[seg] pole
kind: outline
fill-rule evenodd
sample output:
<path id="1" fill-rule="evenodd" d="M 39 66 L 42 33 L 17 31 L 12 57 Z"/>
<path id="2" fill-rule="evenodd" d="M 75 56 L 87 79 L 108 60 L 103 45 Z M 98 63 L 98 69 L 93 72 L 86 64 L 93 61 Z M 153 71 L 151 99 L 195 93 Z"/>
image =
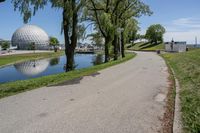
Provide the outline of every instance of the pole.
<path id="1" fill-rule="evenodd" d="M 197 37 L 195 37 L 195 44 L 197 47 Z"/>

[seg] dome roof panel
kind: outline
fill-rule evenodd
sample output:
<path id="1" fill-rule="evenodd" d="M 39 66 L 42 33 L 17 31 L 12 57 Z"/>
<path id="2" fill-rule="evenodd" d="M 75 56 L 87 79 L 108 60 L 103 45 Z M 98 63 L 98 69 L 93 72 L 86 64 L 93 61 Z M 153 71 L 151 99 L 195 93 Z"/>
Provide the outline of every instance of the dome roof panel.
<path id="1" fill-rule="evenodd" d="M 40 49 L 44 46 L 48 46 L 49 44 L 49 38 L 46 32 L 37 26 L 33 25 L 24 25 L 24 26 L 16 30 L 12 37 L 12 45 L 14 46 L 18 46 L 18 48 L 22 49 L 26 49 L 30 48 L 30 46 L 33 42 L 37 45 L 36 48 Z"/>

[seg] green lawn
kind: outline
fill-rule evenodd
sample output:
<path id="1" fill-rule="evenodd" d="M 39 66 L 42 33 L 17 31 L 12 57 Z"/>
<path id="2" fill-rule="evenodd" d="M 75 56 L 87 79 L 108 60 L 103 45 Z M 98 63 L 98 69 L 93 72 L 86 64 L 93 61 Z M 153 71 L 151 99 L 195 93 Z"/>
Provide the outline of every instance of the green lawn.
<path id="1" fill-rule="evenodd" d="M 193 50 L 186 53 L 166 54 L 162 55 L 166 60 L 172 68 L 174 70 L 175 74 L 178 79 L 180 83 L 181 89 L 180 95 L 182 110 L 181 108 L 182 114 L 182 119 L 184 124 L 184 128 L 185 132 L 190 133 L 200 133 L 200 49 L 196 49 L 198 50 Z"/>
<path id="2" fill-rule="evenodd" d="M 76 70 L 70 72 L 53 75 L 27 80 L 18 81 L 9 83 L 1 84 L 0 85 L 0 98 L 1 98 L 12 95 L 22 92 L 34 89 L 45 86 L 52 85 L 65 82 L 70 80 L 84 76 L 93 74 L 98 71 L 109 67 L 117 64 L 122 63 L 133 58 L 137 54 L 129 53 L 131 54 L 126 54 L 126 57 L 122 59 L 120 59 L 116 61 L 111 61 L 107 63 L 99 65 L 84 69 Z"/>
<path id="3" fill-rule="evenodd" d="M 6 65 L 13 64 L 18 62 L 30 60 L 34 59 L 49 58 L 59 56 L 65 53 L 63 51 L 59 51 L 59 52 L 54 53 L 56 52 L 39 53 L 37 53 L 33 54 L 35 53 L 24 54 L 14 55 L 0 56 L 0 67 Z"/>
<path id="4" fill-rule="evenodd" d="M 132 50 L 143 50 L 150 51 L 153 50 L 151 51 L 159 50 L 163 50 L 164 48 L 164 44 L 162 43 L 157 45 L 153 44 L 146 42 L 148 43 L 140 42 L 142 43 L 137 43 L 133 44 L 133 46 L 127 49 Z"/>

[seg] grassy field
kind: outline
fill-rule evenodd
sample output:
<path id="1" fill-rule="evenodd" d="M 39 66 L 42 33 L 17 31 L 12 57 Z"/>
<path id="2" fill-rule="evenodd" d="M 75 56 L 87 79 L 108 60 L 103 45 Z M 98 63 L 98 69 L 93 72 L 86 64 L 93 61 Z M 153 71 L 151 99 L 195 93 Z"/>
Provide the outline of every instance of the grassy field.
<path id="1" fill-rule="evenodd" d="M 34 59 L 49 58 L 59 56 L 65 53 L 62 51 L 59 52 L 54 53 L 56 52 L 41 53 L 36 53 L 24 54 L 14 55 L 0 56 L 0 67 L 3 66 L 16 63 L 19 62 L 30 60 Z"/>
<path id="2" fill-rule="evenodd" d="M 200 133 L 200 49 L 196 49 L 198 50 L 193 50 L 189 52 L 185 53 L 168 54 L 164 54 L 163 56 L 167 61 L 174 71 L 176 76 L 178 79 L 180 83 L 181 89 L 180 95 L 181 103 L 182 118 L 184 125 L 184 131 L 188 133 Z"/>
<path id="3" fill-rule="evenodd" d="M 132 54 L 126 54 L 126 57 L 122 59 L 120 59 L 116 61 L 111 61 L 107 63 L 99 65 L 84 69 L 76 70 L 65 73 L 58 74 L 54 75 L 46 76 L 38 78 L 27 80 L 18 81 L 9 83 L 1 84 L 0 85 L 0 98 L 6 97 L 7 96 L 14 95 L 18 93 L 34 89 L 45 86 L 54 85 L 60 83 L 61 83 L 77 78 L 84 76 L 93 74 L 98 71 L 109 67 L 117 64 L 122 63 L 133 58 L 136 55 L 131 53 Z"/>
<path id="4" fill-rule="evenodd" d="M 155 45 L 150 43 L 146 43 L 142 42 L 143 43 L 136 43 L 132 45 L 134 46 L 127 48 L 130 50 L 144 50 L 149 51 L 154 50 L 152 51 L 159 50 L 163 50 L 164 48 L 164 44 L 160 43 L 162 44 Z"/>

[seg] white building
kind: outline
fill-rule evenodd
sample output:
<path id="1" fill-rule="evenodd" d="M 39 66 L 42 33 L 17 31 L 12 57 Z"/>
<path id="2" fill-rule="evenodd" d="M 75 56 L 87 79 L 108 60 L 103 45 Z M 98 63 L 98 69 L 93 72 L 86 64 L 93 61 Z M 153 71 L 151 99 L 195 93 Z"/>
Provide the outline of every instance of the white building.
<path id="1" fill-rule="evenodd" d="M 39 50 L 44 50 L 49 49 L 49 39 L 48 35 L 44 30 L 39 27 L 35 25 L 25 25 L 15 31 L 12 37 L 12 46 L 18 46 L 16 47 L 20 50 L 28 50 L 33 48 L 34 47 Z"/>
<path id="2" fill-rule="evenodd" d="M 168 52 L 186 52 L 186 47 L 187 49 L 186 45 L 187 47 L 186 42 L 174 42 L 172 39 L 172 42 L 166 42 L 165 45 L 165 51 Z"/>

